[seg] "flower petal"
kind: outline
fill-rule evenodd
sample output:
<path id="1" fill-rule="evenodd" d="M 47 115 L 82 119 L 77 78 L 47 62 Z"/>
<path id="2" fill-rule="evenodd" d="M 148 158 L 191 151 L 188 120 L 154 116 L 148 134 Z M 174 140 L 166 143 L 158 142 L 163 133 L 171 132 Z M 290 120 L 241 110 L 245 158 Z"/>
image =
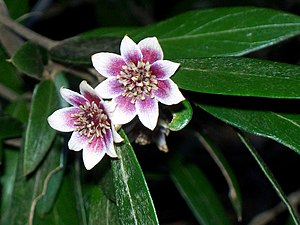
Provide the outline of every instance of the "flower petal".
<path id="1" fill-rule="evenodd" d="M 114 128 L 112 128 L 112 130 L 113 140 L 115 143 L 119 143 L 123 141 L 123 139 Z M 113 125 L 112 123 L 111 126 L 112 127 L 113 127 Z"/>
<path id="2" fill-rule="evenodd" d="M 168 80 L 159 80 L 158 83 L 158 90 L 157 90 L 153 92 L 157 100 L 162 103 L 166 105 L 168 105 L 177 104 L 185 99 L 181 93 L 177 86 L 171 79 L 166 79 Z"/>
<path id="3" fill-rule="evenodd" d="M 92 62 L 92 63 L 95 69 L 103 76 L 108 78 L 109 77 L 115 76 L 119 74 L 122 69 L 122 66 L 126 65 L 126 64 L 123 58 L 119 55 L 112 53 L 102 52 L 94 54 L 91 58 Z"/>
<path id="4" fill-rule="evenodd" d="M 104 156 L 106 152 L 106 147 L 102 138 L 94 138 L 92 142 L 87 144 L 83 149 L 83 161 L 86 168 L 88 170 L 92 169 L 95 165 L 99 163 Z"/>
<path id="5" fill-rule="evenodd" d="M 161 47 L 156 37 L 152 37 L 150 38 L 146 38 L 142 40 L 138 43 L 138 45 L 141 50 L 143 57 L 143 61 L 146 62 L 148 61 L 151 64 L 158 60 L 162 60 L 163 58 L 163 52 Z"/>
<path id="6" fill-rule="evenodd" d="M 105 98 L 113 98 L 118 96 L 122 94 L 123 90 L 123 85 L 117 80 L 113 78 L 108 78 L 96 86 L 95 91 L 100 97 Z"/>
<path id="7" fill-rule="evenodd" d="M 152 72 L 152 74 L 156 75 L 157 79 L 160 80 L 164 80 L 172 76 L 176 71 L 180 65 L 181 64 L 177 63 L 167 60 L 160 60 L 155 62 L 151 65 L 150 69 Z"/>
<path id="8" fill-rule="evenodd" d="M 107 132 L 106 135 L 103 136 L 103 138 L 106 148 L 106 153 L 111 157 L 117 157 L 117 156 L 114 145 L 112 132 Z"/>
<path id="9" fill-rule="evenodd" d="M 94 89 L 85 81 L 85 80 L 81 82 L 79 86 L 80 92 L 89 102 L 93 102 L 93 101 L 98 104 L 98 103 L 102 101 L 101 100 L 97 94 L 96 93 Z"/>
<path id="10" fill-rule="evenodd" d="M 129 65 L 133 63 L 136 65 L 137 65 L 138 61 L 142 61 L 142 53 L 137 44 L 131 39 L 127 36 L 124 36 L 123 40 L 121 42 L 120 50 L 121 54 L 127 65 Z"/>
<path id="11" fill-rule="evenodd" d="M 125 124 L 129 122 L 136 116 L 136 112 L 135 105 L 130 102 L 131 99 L 127 97 L 125 97 L 121 95 L 113 99 L 113 101 L 116 105 L 116 106 L 115 110 L 111 119 L 114 124 Z"/>
<path id="12" fill-rule="evenodd" d="M 79 108 L 75 107 L 66 107 L 68 108 L 63 108 L 56 111 L 48 117 L 48 122 L 51 127 L 56 130 L 63 132 L 70 132 L 74 130 L 75 128 L 74 124 L 75 120 L 71 115 L 74 114 L 78 113 L 80 110 Z"/>
<path id="13" fill-rule="evenodd" d="M 83 149 L 88 142 L 88 138 L 85 136 L 81 135 L 77 132 L 73 132 L 70 139 L 68 143 L 68 148 L 71 150 L 75 151 L 79 151 Z"/>
<path id="14" fill-rule="evenodd" d="M 84 105 L 87 101 L 83 96 L 78 93 L 68 89 L 62 87 L 60 90 L 61 96 L 70 104 L 74 106 L 78 106 L 79 107 L 80 105 Z"/>
<path id="15" fill-rule="evenodd" d="M 136 105 L 136 110 L 139 118 L 143 125 L 148 128 L 152 130 L 156 127 L 158 119 L 159 114 L 158 107 L 158 103 L 156 99 L 154 98 L 146 97 L 146 99 L 144 100 L 137 100 Z"/>

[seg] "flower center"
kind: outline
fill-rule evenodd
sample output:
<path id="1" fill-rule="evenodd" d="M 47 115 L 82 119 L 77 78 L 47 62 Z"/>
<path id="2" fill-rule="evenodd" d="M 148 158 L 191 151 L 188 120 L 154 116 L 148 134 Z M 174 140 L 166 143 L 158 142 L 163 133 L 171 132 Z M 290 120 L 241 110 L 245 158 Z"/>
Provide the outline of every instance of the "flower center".
<path id="1" fill-rule="evenodd" d="M 157 75 L 152 74 L 152 71 L 150 69 L 150 63 L 148 62 L 144 63 L 144 62 L 139 61 L 137 65 L 133 64 L 129 66 L 128 65 L 122 66 L 122 70 L 118 76 L 117 74 L 117 80 L 122 84 L 124 88 L 124 93 L 123 91 L 122 96 L 128 97 L 131 98 L 131 103 L 133 104 L 135 103 L 137 99 L 144 100 L 145 100 L 145 96 L 149 96 L 150 98 L 154 98 L 153 90 L 157 90 L 158 88 L 157 84 L 158 82 L 156 76 Z"/>
<path id="2" fill-rule="evenodd" d="M 76 119 L 75 120 L 74 124 L 76 127 L 75 131 L 80 132 L 78 133 L 82 136 L 83 135 L 87 137 L 90 144 L 95 137 L 97 138 L 101 136 L 106 133 L 107 130 L 111 129 L 110 121 L 108 117 L 102 108 L 97 105 L 94 101 L 90 102 L 92 103 L 88 102 L 84 105 L 80 105 L 80 107 L 81 111 L 79 113 L 75 113 L 70 116 Z"/>

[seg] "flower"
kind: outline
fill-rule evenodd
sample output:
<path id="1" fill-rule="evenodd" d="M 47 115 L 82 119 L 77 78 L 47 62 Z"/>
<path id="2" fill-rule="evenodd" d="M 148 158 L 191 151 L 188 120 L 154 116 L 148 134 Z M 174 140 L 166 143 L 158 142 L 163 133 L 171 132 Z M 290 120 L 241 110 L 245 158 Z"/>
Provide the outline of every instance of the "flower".
<path id="1" fill-rule="evenodd" d="M 69 141 L 68 146 L 70 150 L 79 151 L 83 148 L 83 161 L 86 169 L 90 170 L 102 159 L 105 153 L 112 157 L 117 157 L 114 147 L 114 142 L 118 143 L 123 140 L 119 134 L 115 130 L 110 118 L 110 105 L 102 100 L 96 93 L 95 91 L 86 81 L 82 81 L 79 86 L 81 94 L 62 87 L 60 90 L 61 95 L 66 101 L 72 105 L 72 107 L 67 107 L 58 110 L 48 117 L 48 122 L 51 127 L 62 132 L 73 132 Z"/>
<path id="2" fill-rule="evenodd" d="M 137 44 L 126 35 L 121 42 L 120 50 L 121 55 L 106 52 L 102 52 L 92 55 L 92 63 L 96 70 L 107 79 L 100 83 L 94 90 L 103 98 L 112 99 L 116 106 L 112 119 L 115 124 L 125 124 L 131 121 L 137 115 L 144 126 L 152 130 L 156 127 L 159 115 L 158 102 L 168 105 L 176 104 L 184 100 L 184 98 L 177 86 L 170 78 L 181 65 L 167 60 L 163 60 L 163 51 L 156 37 L 146 38 L 142 40 Z"/>

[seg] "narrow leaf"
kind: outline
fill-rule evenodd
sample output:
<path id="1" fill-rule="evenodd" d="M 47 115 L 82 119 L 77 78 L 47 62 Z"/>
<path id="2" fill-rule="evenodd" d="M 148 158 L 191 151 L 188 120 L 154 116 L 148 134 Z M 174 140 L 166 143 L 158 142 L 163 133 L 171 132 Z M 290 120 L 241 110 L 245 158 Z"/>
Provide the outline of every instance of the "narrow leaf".
<path id="1" fill-rule="evenodd" d="M 39 164 L 43 159 L 49 148 L 55 136 L 56 132 L 49 126 L 47 122 L 47 117 L 54 111 L 58 108 L 59 104 L 59 98 L 57 93 L 57 89 L 51 80 L 43 81 L 35 87 L 32 99 L 31 108 L 25 139 L 24 148 L 24 174 L 28 174 L 32 172 Z"/>
<path id="2" fill-rule="evenodd" d="M 199 101 L 195 104 L 197 105 L 209 113 L 223 121 L 248 132 L 270 138 L 300 153 L 300 141 L 299 137 L 300 129 L 300 115 L 293 113 L 287 113 L 272 111 L 269 109 L 249 108 L 242 105 L 238 106 L 231 107 L 227 107 L 220 105 L 211 105 L 203 103 Z M 257 105 L 262 104 L 258 102 Z"/>
<path id="3" fill-rule="evenodd" d="M 251 96 L 275 98 L 300 98 L 300 67 L 297 65 L 292 65 L 283 63 L 279 63 L 263 60 L 244 58 L 226 57 L 228 58 L 213 58 L 189 59 L 175 60 L 181 64 L 180 69 L 172 78 L 180 88 L 187 90 L 206 93 L 243 96 Z"/>
<path id="4" fill-rule="evenodd" d="M 29 110 L 28 103 L 25 99 L 17 99 L 9 104 L 5 109 L 5 113 L 6 113 L 17 119 L 23 123 L 28 121 L 29 114 Z"/>
<path id="5" fill-rule="evenodd" d="M 244 135 L 238 132 L 238 135 L 241 140 L 252 155 L 260 167 L 263 172 L 266 176 L 272 185 L 279 197 L 286 206 L 295 224 L 295 225 L 299 225 L 300 223 L 299 216 L 298 218 L 297 212 L 292 206 L 288 200 L 280 186 L 276 180 L 272 173 L 263 160 L 257 152 L 256 150 L 247 139 Z"/>
<path id="6" fill-rule="evenodd" d="M 193 164 L 184 164 L 177 159 L 174 158 L 170 164 L 170 174 L 171 178 L 182 196 L 186 201 L 199 223 L 205 225 L 229 225 L 230 223 L 226 215 L 225 210 L 220 202 L 216 193 L 210 183 L 199 168 Z"/>
<path id="7" fill-rule="evenodd" d="M 173 117 L 171 121 L 168 125 L 169 129 L 173 131 L 178 131 L 182 129 L 189 123 L 192 118 L 193 112 L 192 108 L 190 104 L 187 100 L 184 100 L 184 101 L 170 108 Z"/>
<path id="8" fill-rule="evenodd" d="M 13 65 L 17 67 L 20 71 L 34 78 L 39 79 L 41 78 L 43 71 L 44 65 L 47 59 L 47 55 L 46 50 L 33 43 L 27 42 L 16 51 L 11 60 L 12 60 Z"/>
<path id="9" fill-rule="evenodd" d="M 235 176 L 231 168 L 226 160 L 220 151 L 217 147 L 209 138 L 202 134 L 196 132 L 196 136 L 203 146 L 208 152 L 211 156 L 220 169 L 227 182 L 229 187 L 229 191 L 228 195 L 232 205 L 237 215 L 238 220 L 241 221 L 242 219 L 242 197 L 240 191 L 240 189 Z"/>
<path id="10" fill-rule="evenodd" d="M 125 141 L 116 147 L 118 159 L 112 161 L 113 178 L 115 189 L 116 197 L 116 201 L 118 208 L 119 217 L 123 224 L 150 224 L 148 225 L 158 224 L 158 221 L 153 204 L 146 182 L 139 164 L 132 148 L 124 132 L 122 130 L 121 135 Z"/>

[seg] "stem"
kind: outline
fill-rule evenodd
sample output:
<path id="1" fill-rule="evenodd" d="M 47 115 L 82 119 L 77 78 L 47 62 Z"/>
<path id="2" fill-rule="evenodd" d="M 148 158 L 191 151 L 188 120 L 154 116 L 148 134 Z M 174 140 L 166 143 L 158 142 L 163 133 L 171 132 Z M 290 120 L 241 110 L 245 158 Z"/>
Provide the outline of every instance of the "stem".
<path id="1" fill-rule="evenodd" d="M 58 41 L 54 41 L 35 32 L 18 23 L 17 23 L 13 20 L 1 14 L 0 15 L 0 24 L 2 24 L 9 28 L 11 30 L 18 34 L 24 38 L 38 44 L 39 45 L 47 49 L 48 50 L 52 48 L 54 46 L 59 43 Z"/>
<path id="2" fill-rule="evenodd" d="M 237 132 L 238 135 L 241 140 L 250 152 L 256 161 L 259 165 L 261 169 L 268 179 L 277 193 L 279 197 L 286 206 L 295 224 L 298 225 L 300 224 L 300 222 L 295 210 L 294 209 L 289 202 L 280 186 L 274 177 L 272 173 L 263 160 L 252 145 L 251 144 L 244 135 L 239 132 Z"/>

